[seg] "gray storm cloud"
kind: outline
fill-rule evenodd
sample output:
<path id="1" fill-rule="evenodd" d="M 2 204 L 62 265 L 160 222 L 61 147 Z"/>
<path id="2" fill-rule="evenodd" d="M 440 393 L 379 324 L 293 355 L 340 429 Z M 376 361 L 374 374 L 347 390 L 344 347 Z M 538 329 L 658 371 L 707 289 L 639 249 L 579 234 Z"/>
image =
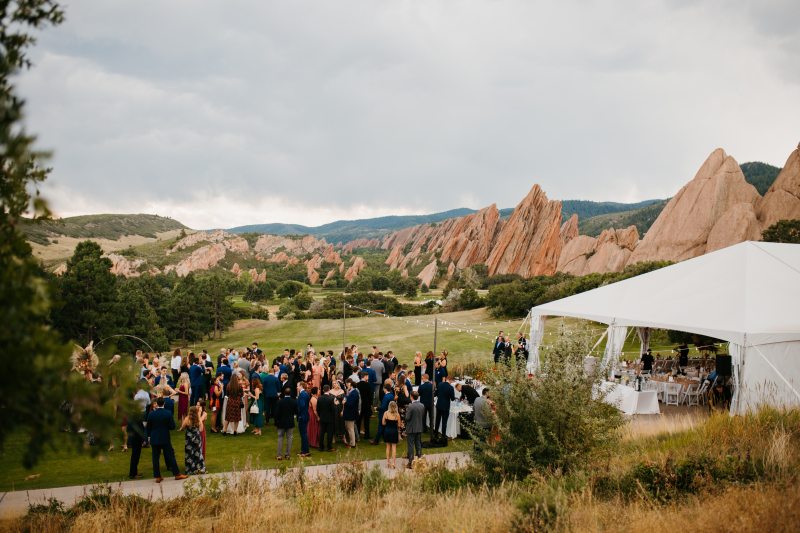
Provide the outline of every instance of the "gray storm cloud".
<path id="1" fill-rule="evenodd" d="M 198 228 L 278 221 L 317 224 L 341 218 L 440 211 L 457 207 L 513 206 L 538 182 L 551 198 L 629 201 L 670 196 L 691 178 L 712 149 L 722 147 L 741 162 L 756 159 L 781 166 L 798 141 L 800 110 L 800 9 L 797 2 L 275 2 L 113 2 L 89 0 L 68 4 L 64 26 L 43 32 L 33 54 L 35 67 L 17 81 L 27 101 L 28 129 L 39 134 L 39 148 L 54 150 L 54 173 L 46 191 L 59 214 L 110 212 L 159 212 Z"/>

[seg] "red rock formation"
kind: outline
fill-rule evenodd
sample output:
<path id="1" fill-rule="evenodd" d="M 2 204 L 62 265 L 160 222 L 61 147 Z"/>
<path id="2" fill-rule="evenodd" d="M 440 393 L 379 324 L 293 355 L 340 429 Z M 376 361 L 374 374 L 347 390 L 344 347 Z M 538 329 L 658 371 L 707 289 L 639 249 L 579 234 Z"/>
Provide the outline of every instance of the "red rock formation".
<path id="1" fill-rule="evenodd" d="M 270 262 L 279 263 L 284 262 L 288 262 L 290 258 L 285 252 L 282 251 L 275 254 L 266 261 Z"/>
<path id="2" fill-rule="evenodd" d="M 597 239 L 584 235 L 580 235 L 573 239 L 565 246 L 560 255 L 557 267 L 557 271 L 569 273 L 578 276 L 583 275 L 588 259 L 588 255 L 593 253 L 596 247 Z"/>
<path id="3" fill-rule="evenodd" d="M 390 271 L 395 269 L 403 259 L 402 247 L 398 245 L 393 248 L 384 264 L 390 265 Z"/>
<path id="4" fill-rule="evenodd" d="M 294 265 L 299 263 L 299 259 L 296 257 L 290 257 L 287 261 L 286 267 L 288 268 L 290 265 Z"/>
<path id="5" fill-rule="evenodd" d="M 274 254 L 278 248 L 284 248 L 287 254 L 301 255 L 318 250 L 327 248 L 328 245 L 324 238 L 319 240 L 310 235 L 298 240 L 289 239 L 285 237 L 273 235 L 262 235 L 257 241 L 254 250 L 267 254 Z"/>
<path id="6" fill-rule="evenodd" d="M 355 277 L 359 274 L 362 269 L 367 266 L 363 258 L 357 257 L 353 263 L 353 265 L 349 267 L 345 273 L 345 278 L 349 283 Z"/>
<path id="7" fill-rule="evenodd" d="M 497 232 L 500 215 L 495 204 L 486 208 L 457 220 L 455 224 L 448 227 L 447 235 L 437 236 L 428 246 L 428 250 L 438 247 L 439 242 L 441 242 L 442 253 L 441 258 L 442 262 L 454 261 L 459 269 L 478 263 L 485 263 L 491 254 Z"/>
<path id="8" fill-rule="evenodd" d="M 238 263 L 235 263 L 231 269 L 231 272 L 234 274 L 240 274 L 242 271 L 243 270 L 239 267 Z"/>
<path id="9" fill-rule="evenodd" d="M 193 271 L 202 270 L 206 270 L 214 266 L 220 261 L 225 258 L 226 252 L 226 247 L 222 242 L 217 244 L 204 246 L 196 250 L 187 258 L 175 265 L 170 265 L 165 268 L 165 272 L 174 269 L 178 275 L 182 277 Z"/>
<path id="10" fill-rule="evenodd" d="M 669 202 L 628 260 L 628 264 L 644 261 L 664 260 L 681 261 L 702 255 L 708 251 L 709 236 L 714 232 L 714 247 L 725 247 L 739 242 L 743 234 L 751 233 L 752 223 L 748 209 L 741 205 L 728 217 L 723 216 L 738 204 L 754 205 L 761 198 L 755 188 L 746 181 L 736 161 L 721 149 L 717 149 L 707 159 L 693 180 L 683 187 Z M 732 232 L 725 228 L 733 223 L 739 230 Z M 736 216 L 745 218 L 738 221 L 731 220 Z M 715 230 L 715 225 L 722 223 L 721 227 Z"/>
<path id="11" fill-rule="evenodd" d="M 60 276 L 67 272 L 67 267 L 65 263 L 63 263 L 53 272 L 56 276 Z"/>
<path id="12" fill-rule="evenodd" d="M 515 273 L 528 277 L 539 275 L 549 275 L 555 273 L 561 249 L 560 233 L 561 221 L 561 201 L 548 201 L 548 199 L 537 183 L 523 201 L 518 205 L 497 237 L 496 242 L 486 264 L 489 270 L 489 275 Z"/>
<path id="13" fill-rule="evenodd" d="M 323 257 L 327 256 L 333 253 L 334 251 L 334 245 L 332 244 L 328 244 L 321 253 Z"/>
<path id="14" fill-rule="evenodd" d="M 325 256 L 324 260 L 329 263 L 338 264 L 339 264 L 343 262 L 338 252 L 331 252 Z"/>
<path id="15" fill-rule="evenodd" d="M 307 267 L 307 277 L 309 278 L 311 285 L 316 284 L 319 279 L 319 274 L 314 270 L 320 266 L 323 260 L 319 255 L 320 254 L 315 254 L 312 258 L 306 261 L 305 263 Z"/>
<path id="16" fill-rule="evenodd" d="M 756 203 L 755 210 L 762 230 L 766 229 L 780 220 L 785 219 L 791 220 L 800 219 L 800 143 L 798 148 L 791 153 L 781 172 L 762 200 Z"/>
<path id="17" fill-rule="evenodd" d="M 569 241 L 575 238 L 579 235 L 578 226 L 578 214 L 573 214 L 562 226 L 560 230 L 560 237 L 562 249 L 569 243 Z"/>
<path id="18" fill-rule="evenodd" d="M 224 240 L 234 236 L 222 230 L 216 230 L 211 232 L 201 231 L 189 235 L 178 241 L 172 249 L 167 251 L 166 255 L 170 255 L 171 253 L 194 245 L 200 242 L 206 241 L 212 243 L 222 242 Z M 241 239 L 239 237 L 233 240 Z"/>
<path id="19" fill-rule="evenodd" d="M 579 276 L 594 272 L 603 273 L 623 270 L 638 241 L 638 232 L 635 226 L 631 226 L 623 230 L 616 231 L 612 228 L 603 231 L 598 238 L 579 236 L 570 240 L 560 254 L 557 271 L 566 272 Z"/>
<path id="20" fill-rule="evenodd" d="M 431 286 L 431 284 L 436 276 L 438 267 L 436 259 L 435 258 L 432 262 L 425 266 L 425 267 L 417 276 L 421 281 L 421 282 L 429 287 Z"/>
<path id="21" fill-rule="evenodd" d="M 144 259 L 137 259 L 133 261 L 129 261 L 124 256 L 111 253 L 112 254 L 103 254 L 103 257 L 107 257 L 111 260 L 113 264 L 110 270 L 112 274 L 121 275 L 127 278 L 138 277 L 142 274 L 136 270 L 140 267 L 140 266 L 148 262 Z"/>
<path id="22" fill-rule="evenodd" d="M 455 272 L 456 268 L 454 263 L 452 261 L 449 266 L 447 271 L 447 275 L 448 279 L 452 277 Z"/>
<path id="23" fill-rule="evenodd" d="M 401 278 L 403 279 L 407 279 L 409 275 L 408 272 L 408 270 L 403 270 L 401 273 Z"/>
<path id="24" fill-rule="evenodd" d="M 326 282 L 330 279 L 335 275 L 336 269 L 331 269 L 327 274 L 324 280 L 323 281 L 322 286 L 324 287 L 326 286 Z"/>
<path id="25" fill-rule="evenodd" d="M 233 252 L 239 253 L 243 253 L 249 251 L 249 245 L 246 239 L 240 237 L 236 237 L 236 238 L 223 241 L 224 246 L 229 250 Z"/>

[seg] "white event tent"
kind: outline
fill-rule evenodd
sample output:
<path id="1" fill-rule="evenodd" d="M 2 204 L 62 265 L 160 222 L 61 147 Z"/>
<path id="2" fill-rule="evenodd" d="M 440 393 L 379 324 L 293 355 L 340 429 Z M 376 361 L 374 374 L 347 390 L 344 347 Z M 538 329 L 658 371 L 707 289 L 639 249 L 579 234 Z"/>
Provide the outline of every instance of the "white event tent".
<path id="1" fill-rule="evenodd" d="M 629 327 L 636 327 L 646 349 L 651 328 L 685 331 L 722 339 L 730 343 L 729 350 L 732 357 L 735 388 L 731 410 L 732 414 L 740 414 L 762 402 L 785 407 L 800 406 L 800 244 L 744 242 L 733 246 L 651 272 L 533 308 L 531 312 L 531 346 L 528 371 L 534 372 L 538 363 L 538 352 L 547 316 L 564 316 L 582 318 L 608 324 L 609 339 L 603 362 L 617 361 Z"/>

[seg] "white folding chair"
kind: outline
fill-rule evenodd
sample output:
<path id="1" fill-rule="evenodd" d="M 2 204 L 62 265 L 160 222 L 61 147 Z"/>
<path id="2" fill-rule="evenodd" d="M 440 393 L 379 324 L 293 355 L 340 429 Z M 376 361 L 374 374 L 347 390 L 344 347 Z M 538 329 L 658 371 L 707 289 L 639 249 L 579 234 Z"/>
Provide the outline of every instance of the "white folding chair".
<path id="1" fill-rule="evenodd" d="M 696 392 L 699 387 L 699 383 L 693 383 L 686 386 L 683 392 L 680 403 L 685 403 L 690 396 L 690 394 L 696 393 Z"/>
<path id="2" fill-rule="evenodd" d="M 665 387 L 665 393 L 664 393 L 666 405 L 674 405 L 678 406 L 680 403 L 680 397 L 681 385 L 674 383 L 667 383 Z"/>
<path id="3" fill-rule="evenodd" d="M 689 407 L 693 405 L 699 406 L 701 401 L 705 405 L 706 394 L 708 387 L 708 382 L 704 381 L 702 385 L 699 389 L 695 388 L 695 390 L 691 392 L 687 392 L 688 402 Z M 694 387 L 697 387 L 695 384 Z"/>

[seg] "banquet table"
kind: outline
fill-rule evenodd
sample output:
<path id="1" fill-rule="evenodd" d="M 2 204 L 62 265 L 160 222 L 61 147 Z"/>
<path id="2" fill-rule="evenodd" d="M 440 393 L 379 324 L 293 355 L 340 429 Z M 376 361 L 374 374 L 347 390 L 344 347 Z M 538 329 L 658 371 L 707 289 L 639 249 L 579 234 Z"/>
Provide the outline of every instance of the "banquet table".
<path id="1" fill-rule="evenodd" d="M 445 433 L 449 438 L 454 439 L 460 435 L 461 431 L 461 427 L 459 417 L 461 413 L 469 412 L 473 411 L 472 407 L 466 402 L 452 401 L 450 405 L 450 414 L 448 418 L 447 425 Z M 437 426 L 435 429 L 441 434 L 441 426 Z M 434 399 L 434 405 L 438 402 Z M 436 416 L 434 412 L 432 416 Z"/>
<path id="2" fill-rule="evenodd" d="M 625 415 L 644 414 L 660 414 L 660 409 L 658 403 L 657 391 L 643 391 L 639 392 L 628 386 L 618 384 L 615 388 L 615 384 L 610 382 L 605 382 L 600 386 L 604 392 L 608 392 L 604 401 L 620 409 Z"/>

